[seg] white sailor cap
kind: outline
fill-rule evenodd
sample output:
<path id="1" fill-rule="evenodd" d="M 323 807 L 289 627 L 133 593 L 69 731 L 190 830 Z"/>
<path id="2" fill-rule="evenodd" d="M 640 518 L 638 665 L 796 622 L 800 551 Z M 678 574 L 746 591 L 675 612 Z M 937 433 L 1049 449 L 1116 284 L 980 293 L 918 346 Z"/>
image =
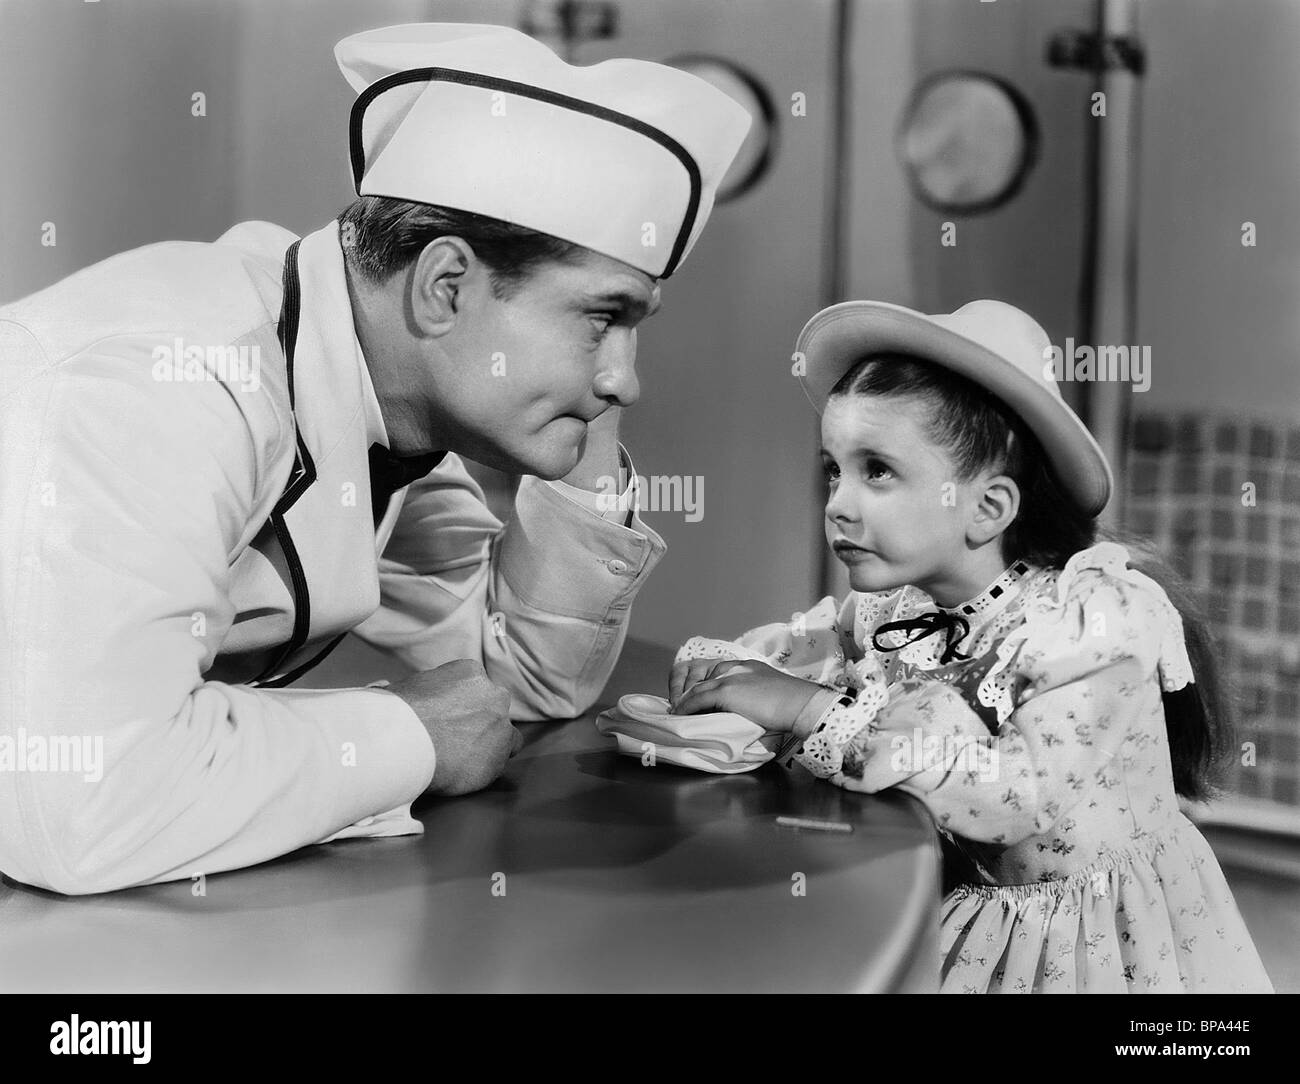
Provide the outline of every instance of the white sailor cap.
<path id="1" fill-rule="evenodd" d="M 740 104 L 698 77 L 659 63 L 617 58 L 586 67 L 569 65 L 539 41 L 509 27 L 470 24 L 409 24 L 364 32 L 339 41 L 334 54 L 346 78 L 359 95 L 351 114 L 350 149 L 356 193 L 441 205 L 488 216 L 558 237 L 627 263 L 658 279 L 671 275 L 693 246 L 711 211 L 716 189 L 747 133 L 752 118 Z"/>

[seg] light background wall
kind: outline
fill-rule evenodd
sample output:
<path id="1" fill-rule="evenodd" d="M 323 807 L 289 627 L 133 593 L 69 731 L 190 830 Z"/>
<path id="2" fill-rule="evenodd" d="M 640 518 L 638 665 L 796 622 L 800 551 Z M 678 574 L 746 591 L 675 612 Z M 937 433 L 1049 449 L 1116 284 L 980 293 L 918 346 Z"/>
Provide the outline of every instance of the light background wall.
<path id="1" fill-rule="evenodd" d="M 0 176 L 0 302 L 16 298 L 119 251 L 165 238 L 213 239 L 236 221 L 265 218 L 302 234 L 328 221 L 352 199 L 346 136 L 352 93 L 332 60 L 333 43 L 358 29 L 424 19 L 517 23 L 523 5 L 515 0 L 369 0 L 364 5 L 343 0 L 106 0 L 93 4 L 0 0 L 0 90 L 25 107 L 0 109 L 0 137 L 13 165 Z M 670 543 L 670 553 L 636 606 L 633 633 L 668 644 L 705 630 L 722 635 L 807 605 L 816 591 L 814 416 L 788 371 L 793 339 L 804 319 L 822 304 L 822 243 L 830 105 L 831 0 L 747 0 L 746 4 L 667 0 L 621 6 L 619 39 L 579 48 L 575 61 L 588 64 L 613 54 L 651 58 L 712 52 L 740 61 L 762 79 L 782 109 L 780 154 L 768 180 L 751 194 L 717 210 L 686 266 L 665 285 L 665 309 L 641 333 L 642 402 L 627 415 L 624 437 L 642 474 L 702 477 L 703 519 L 688 523 L 682 510 L 646 513 Z M 795 90 L 808 96 L 808 116 L 792 119 L 788 106 Z M 41 223 L 56 223 L 58 246 L 41 246 Z M 191 116 L 191 93 L 206 94 L 207 117 Z"/>
<path id="2" fill-rule="evenodd" d="M 697 631 L 724 636 L 805 607 L 837 578 L 823 579 L 815 419 L 788 371 L 794 335 L 813 311 L 842 297 L 871 296 L 940 312 L 979 296 L 1000 296 L 1037 314 L 1056 341 L 1074 333 L 1082 228 L 1079 213 L 1089 78 L 1047 68 L 1043 51 L 1053 29 L 1091 24 L 1089 0 L 1036 3 L 1025 0 L 854 0 L 840 297 L 826 274 L 835 5 L 831 0 L 644 0 L 621 4 L 620 37 L 578 49 L 579 63 L 619 53 L 655 59 L 711 51 L 745 65 L 766 85 L 779 110 L 779 151 L 766 183 L 717 211 L 693 256 L 665 288 L 666 307 L 641 333 L 642 403 L 626 417 L 625 438 L 642 473 L 704 477 L 704 519 L 690 524 L 680 512 L 647 513 L 671 550 L 636 607 L 633 633 L 670 645 Z M 332 43 L 359 28 L 422 19 L 517 22 L 520 0 L 225 0 L 104 0 L 94 3 L 0 0 L 0 302 L 14 299 L 117 251 L 167 238 L 213 239 L 235 221 L 262 217 L 303 233 L 330 219 L 351 199 L 345 122 L 352 95 L 331 58 Z M 1300 216 L 1297 211 L 1300 5 L 1289 0 L 1142 0 L 1140 30 L 1150 58 L 1143 93 L 1137 334 L 1153 351 L 1155 380 L 1138 409 L 1211 408 L 1295 420 L 1300 399 Z M 939 246 L 940 217 L 911 198 L 893 151 L 894 133 L 911 89 L 925 75 L 946 67 L 980 68 L 1008 78 L 1030 98 L 1044 131 L 1042 158 L 1016 201 L 990 215 L 958 220 L 958 247 Z M 1240 247 L 1240 224 L 1258 225 L 1258 247 Z M 207 117 L 191 117 L 190 94 L 207 95 Z M 808 116 L 790 116 L 790 95 L 807 95 Z M 57 226 L 57 247 L 39 244 L 47 220 Z"/>
<path id="3" fill-rule="evenodd" d="M 650 512 L 645 517 L 669 542 L 669 552 L 635 606 L 634 633 L 673 646 L 695 633 L 730 637 L 755 624 L 788 617 L 817 599 L 820 538 L 816 416 L 790 370 L 794 340 L 804 321 L 827 301 L 824 252 L 832 110 L 831 58 L 835 6 L 832 0 L 748 0 L 744 3 L 701 4 L 696 0 L 669 0 L 650 4 L 622 4 L 622 32 L 616 41 L 590 44 L 577 55 L 580 63 L 623 52 L 655 59 L 710 52 L 736 61 L 765 85 L 776 107 L 778 151 L 771 172 L 757 188 L 718 208 L 689 260 L 664 286 L 665 310 L 643 327 L 639 352 L 643 399 L 626 417 L 625 438 L 640 473 L 701 477 L 704 484 L 703 519 L 689 523 L 681 512 Z M 806 115 L 792 116 L 792 94 L 805 95 Z"/>
<path id="4" fill-rule="evenodd" d="M 1077 299 L 1084 226 L 1080 210 L 1085 162 L 1083 129 L 1091 86 L 1087 75 L 1050 70 L 1043 59 L 1047 39 L 1056 27 L 1089 25 L 1090 0 L 1066 0 L 1048 5 L 1010 2 L 968 4 L 963 0 L 860 0 L 852 5 L 849 93 L 848 170 L 844 179 L 846 216 L 843 299 L 868 298 L 896 303 L 930 313 L 949 312 L 977 298 L 998 298 L 1033 313 L 1056 343 L 1077 332 Z M 1018 194 L 1001 208 L 973 216 L 936 212 L 914 198 L 894 147 L 913 90 L 927 77 L 952 69 L 979 71 L 1008 81 L 1030 102 L 1043 135 L 1036 164 Z M 844 569 L 833 558 L 823 564 L 826 589 L 838 595 L 849 588 Z M 955 225 L 955 246 L 940 243 L 946 222 Z M 1078 408 L 1076 388 L 1064 386 L 1063 395 Z"/>
<path id="5" fill-rule="evenodd" d="M 1300 5 L 1292 0 L 1142 0 L 1139 30 L 1152 55 L 1143 90 L 1138 322 L 1139 340 L 1152 346 L 1153 386 L 1138 406 L 1153 409 L 1215 409 L 1289 421 L 1300 421 L 1300 123 Z M 1241 246 L 1241 225 L 1250 220 L 1258 227 L 1257 247 Z"/>

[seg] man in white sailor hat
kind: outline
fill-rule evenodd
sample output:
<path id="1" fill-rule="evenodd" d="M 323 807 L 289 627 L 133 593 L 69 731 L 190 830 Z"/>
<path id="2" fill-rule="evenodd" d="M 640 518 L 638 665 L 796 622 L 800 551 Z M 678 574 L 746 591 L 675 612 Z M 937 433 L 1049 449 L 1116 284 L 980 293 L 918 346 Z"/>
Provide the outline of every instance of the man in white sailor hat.
<path id="1" fill-rule="evenodd" d="M 611 493 L 607 482 L 631 467 L 617 440 L 618 412 L 636 400 L 635 329 L 702 231 L 716 188 L 749 126 L 746 111 L 703 81 L 666 66 L 627 59 L 574 68 L 525 35 L 494 25 L 412 25 L 365 32 L 340 42 L 336 59 L 358 95 L 349 131 L 357 200 L 337 220 L 300 240 L 270 223 L 242 223 L 211 244 L 164 242 L 95 265 L 0 311 L 0 838 L 0 871 L 59 893 L 95 892 L 237 868 L 327 839 L 420 831 L 408 808 L 421 793 L 460 794 L 489 784 L 519 743 L 513 720 L 575 716 L 593 703 L 617 660 L 634 598 L 665 546 L 637 514 L 633 492 Z M 390 688 L 287 689 L 351 629 L 418 670 Z M 459 455 L 523 476 L 508 525 L 493 517 Z M 69 749 L 85 753 L 80 772 L 66 770 Z"/>

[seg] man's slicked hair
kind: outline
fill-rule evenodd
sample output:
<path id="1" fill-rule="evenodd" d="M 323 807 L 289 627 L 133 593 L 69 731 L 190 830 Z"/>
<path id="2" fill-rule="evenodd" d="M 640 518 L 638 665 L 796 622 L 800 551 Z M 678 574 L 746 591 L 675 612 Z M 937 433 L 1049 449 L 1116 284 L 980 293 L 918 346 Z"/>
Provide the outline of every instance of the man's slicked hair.
<path id="1" fill-rule="evenodd" d="M 490 270 L 493 296 L 503 301 L 514 295 L 532 273 L 548 262 L 576 262 L 587 250 L 580 246 L 547 234 L 485 216 L 436 205 L 412 202 L 381 196 L 360 196 L 340 216 L 340 230 L 348 263 L 372 283 L 381 283 L 408 267 L 428 244 L 439 237 L 456 236 L 465 241 Z"/>

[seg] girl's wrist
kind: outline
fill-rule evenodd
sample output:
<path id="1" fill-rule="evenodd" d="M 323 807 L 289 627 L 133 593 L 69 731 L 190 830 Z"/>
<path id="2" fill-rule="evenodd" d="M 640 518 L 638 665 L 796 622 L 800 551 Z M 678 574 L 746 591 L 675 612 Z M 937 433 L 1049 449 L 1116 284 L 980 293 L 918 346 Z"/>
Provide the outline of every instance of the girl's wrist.
<path id="1" fill-rule="evenodd" d="M 842 694 L 836 689 L 823 687 L 813 694 L 793 722 L 791 733 L 802 739 L 807 739 L 816 728 L 820 719 Z"/>

